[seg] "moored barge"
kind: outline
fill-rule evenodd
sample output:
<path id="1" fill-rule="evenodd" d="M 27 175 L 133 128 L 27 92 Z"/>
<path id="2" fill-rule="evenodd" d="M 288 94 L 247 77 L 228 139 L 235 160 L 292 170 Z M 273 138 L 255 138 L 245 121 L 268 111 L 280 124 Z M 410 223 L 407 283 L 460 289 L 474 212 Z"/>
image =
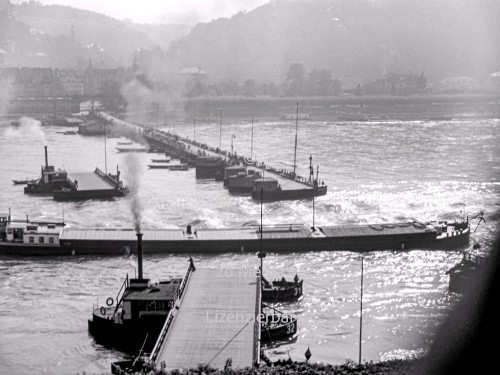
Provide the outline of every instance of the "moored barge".
<path id="1" fill-rule="evenodd" d="M 265 241 L 265 251 L 272 252 L 322 251 L 352 251 L 361 252 L 391 250 L 447 250 L 458 249 L 468 246 L 470 234 L 470 223 L 427 222 L 385 223 L 384 224 L 321 226 L 312 227 L 300 224 L 263 226 L 262 237 Z M 186 230 L 178 229 L 144 229 L 144 253 L 188 253 L 255 252 L 260 250 L 260 238 L 261 234 L 259 226 L 224 229 L 207 229 L 203 228 L 193 229 L 189 225 Z M 0 241 L 0 254 L 25 255 L 82 255 L 101 254 L 118 255 L 129 254 L 135 252 L 135 231 L 131 228 L 88 228 L 64 227 L 58 235 L 59 245 L 46 249 L 29 242 L 21 233 L 29 230 L 28 223 L 24 223 L 21 228 L 17 228 L 19 235 L 14 241 Z M 3 231 L 10 231 L 13 224 L 4 217 Z"/>

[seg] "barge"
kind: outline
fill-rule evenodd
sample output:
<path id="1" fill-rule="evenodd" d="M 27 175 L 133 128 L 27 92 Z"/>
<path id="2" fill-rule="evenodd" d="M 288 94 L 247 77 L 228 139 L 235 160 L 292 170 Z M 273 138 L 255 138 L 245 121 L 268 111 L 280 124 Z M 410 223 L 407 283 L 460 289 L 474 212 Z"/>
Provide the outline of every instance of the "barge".
<path id="1" fill-rule="evenodd" d="M 434 222 L 425 223 L 415 222 L 362 225 L 310 226 L 299 224 L 264 226 L 261 233 L 259 226 L 222 229 L 210 229 L 202 228 L 194 229 L 189 226 L 185 229 L 145 229 L 143 243 L 145 253 L 184 253 L 189 254 L 198 253 L 245 252 L 260 252 L 260 238 L 265 239 L 265 252 L 331 251 L 346 251 L 367 252 L 371 251 L 446 250 L 454 250 L 469 246 L 470 226 L 468 222 Z M 19 235 L 15 238 L 0 241 L 0 254 L 23 255 L 121 255 L 135 252 L 135 231 L 131 228 L 81 228 L 69 227 L 60 228 L 57 240 L 59 244 L 50 248 L 40 247 L 38 243 L 32 243 L 22 234 L 29 231 L 29 222 L 16 227 Z M 4 215 L 1 222 L 0 230 L 6 233 L 13 228 L 13 223 Z"/>
<path id="2" fill-rule="evenodd" d="M 53 191 L 53 196 L 55 200 L 64 201 L 75 201 L 91 199 L 108 199 L 116 197 L 123 197 L 128 193 L 128 189 L 123 185 L 123 181 L 120 180 L 120 172 L 118 168 L 116 174 L 106 173 L 98 168 L 93 171 L 95 172 L 88 173 L 90 172 L 71 173 L 71 178 L 67 178 L 71 186 L 59 189 Z"/>

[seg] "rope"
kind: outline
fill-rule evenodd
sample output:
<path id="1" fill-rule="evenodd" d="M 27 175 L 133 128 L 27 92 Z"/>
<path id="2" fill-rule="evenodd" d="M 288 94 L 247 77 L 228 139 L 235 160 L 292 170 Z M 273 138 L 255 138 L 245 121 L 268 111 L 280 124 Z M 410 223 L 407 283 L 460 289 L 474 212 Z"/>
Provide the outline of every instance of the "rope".
<path id="1" fill-rule="evenodd" d="M 331 291 L 331 289 L 327 288 L 311 283 L 304 280 L 304 282 L 311 285 L 327 291 Z"/>
<path id="2" fill-rule="evenodd" d="M 207 364 L 204 368 L 205 369 L 209 366 L 212 361 L 226 348 L 248 325 L 254 318 L 253 318 L 247 322 L 229 341 L 217 352 Z M 260 327 L 259 328 L 260 330 Z"/>

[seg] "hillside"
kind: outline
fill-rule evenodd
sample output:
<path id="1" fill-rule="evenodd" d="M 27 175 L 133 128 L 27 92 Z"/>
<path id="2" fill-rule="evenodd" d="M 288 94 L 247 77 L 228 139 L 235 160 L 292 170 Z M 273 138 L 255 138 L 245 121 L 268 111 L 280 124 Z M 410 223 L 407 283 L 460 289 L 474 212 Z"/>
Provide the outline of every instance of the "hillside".
<path id="1" fill-rule="evenodd" d="M 500 45 L 497 40 L 500 33 L 500 1 L 496 0 L 383 0 L 275 0 L 247 14 L 239 14 L 230 19 L 221 19 L 194 27 L 189 35 L 172 44 L 169 55 L 172 66 L 200 66 L 214 79 L 234 79 L 240 81 L 249 78 L 258 80 L 279 82 L 285 79 L 290 63 L 302 63 L 308 70 L 315 68 L 333 70 L 333 77 L 372 79 L 387 72 L 408 73 L 424 73 L 434 82 L 449 76 L 462 76 L 481 77 L 500 69 Z"/>
<path id="2" fill-rule="evenodd" d="M 43 5 L 35 1 L 12 6 L 11 13 L 14 18 L 45 34 L 55 37 L 64 36 L 73 40 L 89 50 L 89 54 L 98 53 L 103 54 L 103 59 L 110 63 L 127 65 L 132 54 L 137 48 L 149 48 L 156 44 L 144 34 L 130 27 L 123 22 L 111 18 L 97 13 L 64 6 L 52 5 Z"/>

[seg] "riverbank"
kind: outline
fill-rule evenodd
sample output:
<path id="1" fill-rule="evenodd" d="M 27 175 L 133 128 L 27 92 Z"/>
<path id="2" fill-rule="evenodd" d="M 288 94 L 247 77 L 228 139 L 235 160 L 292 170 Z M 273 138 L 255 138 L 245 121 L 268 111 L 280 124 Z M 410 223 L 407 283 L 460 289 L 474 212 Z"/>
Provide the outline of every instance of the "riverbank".
<path id="1" fill-rule="evenodd" d="M 221 116 L 223 122 L 249 120 L 253 117 L 256 121 L 261 120 L 282 120 L 296 113 L 296 106 L 299 101 L 299 112 L 305 118 L 315 121 L 362 121 L 393 120 L 416 121 L 491 118 L 500 118 L 500 94 L 477 94 L 445 95 L 430 94 L 426 95 L 402 96 L 378 95 L 315 97 L 207 97 L 185 98 L 172 101 L 169 108 L 159 108 L 160 117 L 165 119 L 167 123 L 174 121 L 191 121 L 195 116 L 198 121 L 220 122 Z"/>
<path id="2" fill-rule="evenodd" d="M 174 370 L 169 372 L 165 372 L 158 370 L 150 373 L 156 375 L 189 375 L 193 374 L 232 375 L 276 375 L 280 374 L 295 375 L 342 375 L 346 374 L 379 375 L 403 375 L 412 373 L 420 361 L 412 359 L 413 360 L 394 360 L 374 363 L 370 362 L 364 363 L 359 365 L 353 362 L 347 362 L 341 365 L 318 364 L 308 364 L 301 362 L 295 362 L 271 367 L 265 366 L 257 368 L 250 368 L 235 370 L 230 368 L 223 370 L 214 370 L 209 367 L 205 369 L 201 364 L 197 369 L 183 370 Z"/>

